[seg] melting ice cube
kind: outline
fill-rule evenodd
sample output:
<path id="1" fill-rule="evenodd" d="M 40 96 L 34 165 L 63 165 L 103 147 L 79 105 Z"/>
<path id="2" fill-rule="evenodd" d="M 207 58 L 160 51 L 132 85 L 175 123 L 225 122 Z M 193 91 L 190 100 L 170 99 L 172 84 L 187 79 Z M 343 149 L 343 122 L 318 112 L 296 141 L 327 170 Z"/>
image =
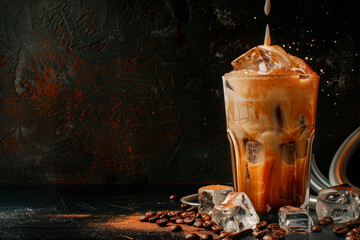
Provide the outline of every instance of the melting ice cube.
<path id="1" fill-rule="evenodd" d="M 348 185 L 346 183 L 341 185 L 333 186 L 329 188 L 322 189 L 318 194 L 316 208 L 316 212 L 319 219 L 328 216 L 332 217 L 336 223 L 342 223 L 353 219 L 359 217 L 359 206 L 360 202 L 359 193 Z"/>
<path id="2" fill-rule="evenodd" d="M 246 157 L 249 162 L 254 163 L 254 164 L 263 162 L 265 160 L 264 153 L 264 148 L 262 144 L 254 140 L 251 140 L 246 142 Z"/>
<path id="3" fill-rule="evenodd" d="M 232 233 L 240 231 L 247 228 L 255 228 L 257 223 L 259 222 L 259 218 L 250 200 L 246 194 L 242 192 L 230 192 L 223 203 L 221 203 L 214 206 L 212 220 L 226 231 Z"/>
<path id="4" fill-rule="evenodd" d="M 210 186 L 206 186 L 199 188 L 198 192 L 199 212 L 204 212 L 210 214 L 211 214 L 213 209 L 215 205 L 224 201 L 228 193 L 233 191 L 233 188 L 228 186 L 220 185 L 208 185 Z"/>
<path id="5" fill-rule="evenodd" d="M 295 232 L 310 232 L 313 225 L 313 221 L 308 212 L 306 209 L 299 208 L 291 206 L 280 207 L 278 214 L 279 218 L 279 223 L 280 227 L 288 231 Z"/>
<path id="6" fill-rule="evenodd" d="M 295 163 L 296 157 L 296 152 L 295 143 L 293 142 L 288 142 L 290 143 L 281 144 L 280 147 L 281 158 L 285 163 L 293 165 Z"/>

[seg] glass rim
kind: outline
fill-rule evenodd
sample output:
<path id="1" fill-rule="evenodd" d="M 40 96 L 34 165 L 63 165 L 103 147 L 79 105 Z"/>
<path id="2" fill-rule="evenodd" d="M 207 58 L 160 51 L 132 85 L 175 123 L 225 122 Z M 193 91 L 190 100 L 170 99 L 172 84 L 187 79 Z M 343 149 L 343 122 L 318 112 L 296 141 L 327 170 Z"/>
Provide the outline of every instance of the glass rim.
<path id="1" fill-rule="evenodd" d="M 226 74 L 221 77 L 223 78 L 251 78 L 256 79 L 271 78 L 275 79 L 277 78 L 294 77 L 300 79 L 304 79 L 316 78 L 320 78 L 320 76 L 316 74 L 317 75 L 311 74 L 297 74 L 279 75 L 267 75 L 247 74 Z"/>

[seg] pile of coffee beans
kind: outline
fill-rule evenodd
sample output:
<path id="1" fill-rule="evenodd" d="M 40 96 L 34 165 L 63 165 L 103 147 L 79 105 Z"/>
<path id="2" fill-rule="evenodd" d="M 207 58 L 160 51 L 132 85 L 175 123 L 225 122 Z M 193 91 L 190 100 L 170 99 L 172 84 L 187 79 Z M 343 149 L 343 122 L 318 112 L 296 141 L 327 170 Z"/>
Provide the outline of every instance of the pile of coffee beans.
<path id="1" fill-rule="evenodd" d="M 279 224 L 277 223 L 273 223 L 267 224 L 267 222 L 266 221 L 262 221 L 258 223 L 257 223 L 256 227 L 253 232 L 252 235 L 257 238 L 262 238 L 265 240 L 272 240 L 285 239 L 286 235 L 286 233 L 285 229 L 280 228 Z"/>
<path id="2" fill-rule="evenodd" d="M 342 225 L 334 225 L 332 228 L 333 233 L 337 236 L 345 236 L 345 240 L 360 240 L 360 217 L 357 218 L 346 222 L 345 223 L 345 227 L 342 223 Z M 321 231 L 321 229 L 320 225 L 323 226 L 333 224 L 334 220 L 330 217 L 325 217 L 319 220 L 319 225 L 315 224 L 312 229 L 313 232 L 317 232 Z"/>
<path id="3" fill-rule="evenodd" d="M 187 204 L 181 204 L 181 210 L 173 211 L 149 211 L 145 213 L 145 215 L 139 217 L 139 221 L 154 223 L 160 227 L 167 227 L 171 222 L 170 231 L 173 232 L 183 232 L 181 225 L 188 225 L 200 229 L 207 230 L 219 235 L 218 239 L 231 240 L 240 239 L 251 234 L 257 239 L 270 240 L 283 240 L 286 236 L 286 231 L 280 227 L 278 223 L 272 223 L 268 224 L 266 221 L 262 221 L 256 224 L 256 228 L 253 229 L 249 228 L 236 233 L 230 233 L 226 232 L 219 226 L 215 222 L 211 221 L 211 215 L 204 213 L 199 213 L 196 207 L 191 206 Z M 346 236 L 344 240 L 360 240 L 360 217 L 353 220 L 346 222 L 344 226 L 333 226 L 332 229 L 334 234 L 338 236 Z M 189 232 L 184 234 L 184 239 L 191 240 L 213 240 L 213 235 L 208 233 L 199 233 Z M 319 225 L 312 226 L 312 232 L 321 232 L 321 226 L 326 226 L 334 223 L 333 219 L 330 217 L 325 217 L 319 220 Z M 176 197 L 170 197 L 170 199 L 176 199 Z"/>
<path id="4" fill-rule="evenodd" d="M 345 240 L 360 240 L 360 217 L 359 217 L 355 219 L 347 222 L 345 224 L 345 230 L 343 230 L 343 232 L 347 230 Z M 338 230 L 337 231 L 338 233 Z"/>
<path id="5" fill-rule="evenodd" d="M 157 211 L 159 212 L 150 211 L 146 212 L 145 215 L 139 217 L 139 220 L 143 222 L 148 222 L 157 224 L 159 227 L 163 227 L 168 226 L 169 222 L 174 224 L 170 227 L 170 231 L 174 232 L 178 232 L 183 231 L 181 225 L 184 224 L 198 228 L 201 228 L 213 231 L 215 233 L 221 233 L 223 229 L 212 221 L 211 220 L 211 216 L 205 213 L 198 213 L 196 207 L 193 207 L 187 204 L 182 204 L 181 207 L 182 210 L 174 211 Z M 185 239 L 195 239 L 212 240 L 213 236 L 208 233 L 203 233 L 199 234 L 195 233 L 185 233 L 184 235 Z"/>

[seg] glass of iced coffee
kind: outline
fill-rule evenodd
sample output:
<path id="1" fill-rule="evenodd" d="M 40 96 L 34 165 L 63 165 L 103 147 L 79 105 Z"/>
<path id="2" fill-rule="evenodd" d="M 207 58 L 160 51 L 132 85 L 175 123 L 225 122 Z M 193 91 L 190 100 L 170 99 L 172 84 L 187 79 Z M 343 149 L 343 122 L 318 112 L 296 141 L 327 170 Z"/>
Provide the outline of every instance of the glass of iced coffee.
<path id="1" fill-rule="evenodd" d="M 281 206 L 290 205 L 298 207 L 307 205 L 309 197 L 310 169 L 312 146 L 314 135 L 319 76 L 301 59 L 286 53 L 281 47 L 263 45 L 253 48 L 232 62 L 234 70 L 224 75 L 223 80 L 227 125 L 227 132 L 230 144 L 233 169 L 233 175 L 235 191 L 244 192 L 249 196 L 257 212 L 262 213 L 276 212 Z"/>

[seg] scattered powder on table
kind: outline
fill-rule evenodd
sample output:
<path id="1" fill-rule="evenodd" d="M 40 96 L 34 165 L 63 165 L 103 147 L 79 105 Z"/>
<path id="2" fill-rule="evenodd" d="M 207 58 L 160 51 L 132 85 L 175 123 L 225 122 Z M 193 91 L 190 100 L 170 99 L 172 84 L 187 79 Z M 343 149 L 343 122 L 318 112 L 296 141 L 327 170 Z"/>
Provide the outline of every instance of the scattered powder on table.
<path id="1" fill-rule="evenodd" d="M 167 226 L 163 227 L 159 227 L 156 223 L 143 222 L 139 222 L 139 217 L 144 214 L 137 214 L 122 216 L 115 218 L 110 219 L 106 222 L 100 223 L 93 223 L 92 225 L 95 227 L 115 229 L 132 231 L 133 232 L 140 232 L 144 233 L 157 232 L 170 232 L 170 227 L 176 224 L 169 222 Z M 183 231 L 181 232 L 187 233 L 194 232 L 199 234 L 203 233 L 207 233 L 212 234 L 214 238 L 218 236 L 211 231 L 186 225 L 185 224 L 181 224 Z M 179 233 L 174 233 L 177 234 Z"/>
<path id="2" fill-rule="evenodd" d="M 85 214 L 47 214 L 44 216 L 52 218 L 83 218 L 90 217 L 93 215 Z"/>

